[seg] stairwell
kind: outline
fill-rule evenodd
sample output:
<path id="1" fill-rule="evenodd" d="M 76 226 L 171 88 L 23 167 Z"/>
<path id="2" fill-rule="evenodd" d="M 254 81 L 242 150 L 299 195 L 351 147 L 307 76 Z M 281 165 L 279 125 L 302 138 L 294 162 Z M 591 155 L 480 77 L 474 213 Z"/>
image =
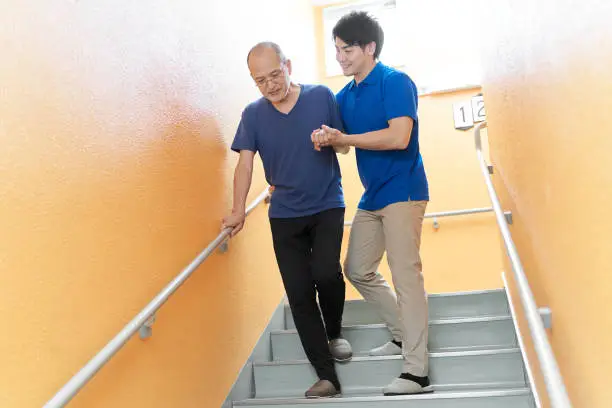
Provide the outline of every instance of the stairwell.
<path id="1" fill-rule="evenodd" d="M 368 350 L 389 340 L 391 335 L 372 308 L 362 300 L 346 302 L 343 323 L 343 335 L 351 342 L 355 355 L 351 362 L 337 365 L 343 393 L 339 398 L 307 400 L 303 396 L 304 391 L 318 379 L 307 360 L 296 331 L 289 307 L 285 306 L 285 329 L 270 332 L 271 360 L 253 363 L 255 398 L 232 402 L 234 407 L 281 408 L 299 406 L 318 408 L 469 408 L 536 408 L 529 383 L 505 292 L 501 289 L 489 291 L 429 295 L 430 330 L 429 334 L 430 376 L 435 393 L 409 396 L 382 397 L 382 388 L 401 372 L 401 356 L 371 357 L 366 354 Z"/>

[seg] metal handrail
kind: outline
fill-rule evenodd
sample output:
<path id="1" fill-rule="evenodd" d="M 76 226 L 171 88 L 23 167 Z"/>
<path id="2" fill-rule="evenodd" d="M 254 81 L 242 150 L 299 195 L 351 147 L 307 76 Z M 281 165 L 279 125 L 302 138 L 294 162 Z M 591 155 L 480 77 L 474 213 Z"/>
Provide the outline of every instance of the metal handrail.
<path id="1" fill-rule="evenodd" d="M 552 407 L 557 408 L 571 408 L 571 404 L 556 361 L 549 342 L 532 292 L 530 288 L 515 245 L 513 241 L 508 227 L 506 215 L 502 209 L 490 177 L 489 169 L 483 156 L 480 131 L 488 126 L 486 122 L 482 122 L 475 127 L 475 143 L 477 155 L 493 207 L 441 212 L 425 214 L 425 218 L 431 218 L 488 212 L 493 211 L 495 215 L 519 290 L 519 294 L 526 316 Z M 45 404 L 44 408 L 64 407 L 123 346 L 163 305 L 169 298 L 217 248 L 228 239 L 231 229 L 225 229 L 131 321 L 99 352 L 60 389 L 54 397 Z M 246 214 L 250 214 L 258 205 L 270 196 L 267 188 L 247 207 Z M 351 221 L 344 224 L 350 227 Z"/>
<path id="2" fill-rule="evenodd" d="M 226 228 L 176 277 L 130 322 L 100 351 L 77 373 L 60 389 L 54 397 L 45 404 L 44 408 L 64 407 L 123 346 L 161 307 L 169 298 L 217 248 L 227 240 L 232 228 Z M 246 211 L 246 216 L 250 213 L 269 196 L 269 190 L 265 189 L 249 206 Z"/>
<path id="3" fill-rule="evenodd" d="M 457 216 L 475 214 L 482 213 L 493 212 L 493 208 L 489 207 L 484 208 L 477 208 L 458 210 L 446 211 L 442 212 L 428 213 L 424 215 L 424 218 L 432 218 Z M 343 224 L 346 226 L 352 226 L 352 221 L 347 221 Z"/>
<path id="4" fill-rule="evenodd" d="M 570 408 L 571 404 L 553 352 L 545 331 L 543 323 L 516 248 L 511 235 L 498 197 L 495 191 L 482 150 L 480 130 L 487 127 L 487 122 L 482 122 L 475 127 L 475 146 L 480 167 L 485 180 L 488 192 L 507 253 L 509 257 L 516 282 L 518 286 L 518 291 L 526 316 L 536 352 L 544 379 L 552 408 Z"/>

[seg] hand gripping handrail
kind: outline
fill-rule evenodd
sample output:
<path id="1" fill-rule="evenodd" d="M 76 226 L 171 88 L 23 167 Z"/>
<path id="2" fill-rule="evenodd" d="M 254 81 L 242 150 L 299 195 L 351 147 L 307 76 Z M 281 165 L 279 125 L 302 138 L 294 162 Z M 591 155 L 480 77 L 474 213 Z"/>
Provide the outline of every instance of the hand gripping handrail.
<path id="1" fill-rule="evenodd" d="M 226 228 L 178 275 L 139 313 L 101 350 L 62 387 L 53 398 L 45 404 L 43 408 L 53 408 L 64 407 L 95 375 L 127 342 L 130 338 L 146 324 L 163 305 L 214 251 L 229 238 L 231 228 Z M 255 208 L 269 197 L 269 190 L 265 189 L 249 206 L 246 211 L 246 215 L 250 214 Z"/>

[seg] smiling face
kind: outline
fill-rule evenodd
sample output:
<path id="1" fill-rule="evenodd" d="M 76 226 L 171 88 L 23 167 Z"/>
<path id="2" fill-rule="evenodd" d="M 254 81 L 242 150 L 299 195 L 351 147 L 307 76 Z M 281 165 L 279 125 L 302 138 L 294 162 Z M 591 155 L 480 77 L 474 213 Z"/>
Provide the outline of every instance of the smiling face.
<path id="1" fill-rule="evenodd" d="M 377 45 L 373 42 L 361 47 L 358 45 L 352 45 L 348 44 L 338 37 L 335 38 L 336 59 L 340 65 L 345 76 L 353 76 L 368 71 L 374 63 L 374 53 Z"/>

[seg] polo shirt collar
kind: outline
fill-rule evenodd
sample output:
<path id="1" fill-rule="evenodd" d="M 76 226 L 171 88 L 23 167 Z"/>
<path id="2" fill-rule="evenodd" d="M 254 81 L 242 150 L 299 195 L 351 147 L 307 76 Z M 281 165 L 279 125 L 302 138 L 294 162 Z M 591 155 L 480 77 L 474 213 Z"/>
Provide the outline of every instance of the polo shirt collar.
<path id="1" fill-rule="evenodd" d="M 377 63 L 370 73 L 368 75 L 360 84 L 369 85 L 374 85 L 378 83 L 381 77 L 383 69 L 381 61 Z M 354 78 L 350 84 L 350 90 L 357 86 L 355 79 Z"/>

